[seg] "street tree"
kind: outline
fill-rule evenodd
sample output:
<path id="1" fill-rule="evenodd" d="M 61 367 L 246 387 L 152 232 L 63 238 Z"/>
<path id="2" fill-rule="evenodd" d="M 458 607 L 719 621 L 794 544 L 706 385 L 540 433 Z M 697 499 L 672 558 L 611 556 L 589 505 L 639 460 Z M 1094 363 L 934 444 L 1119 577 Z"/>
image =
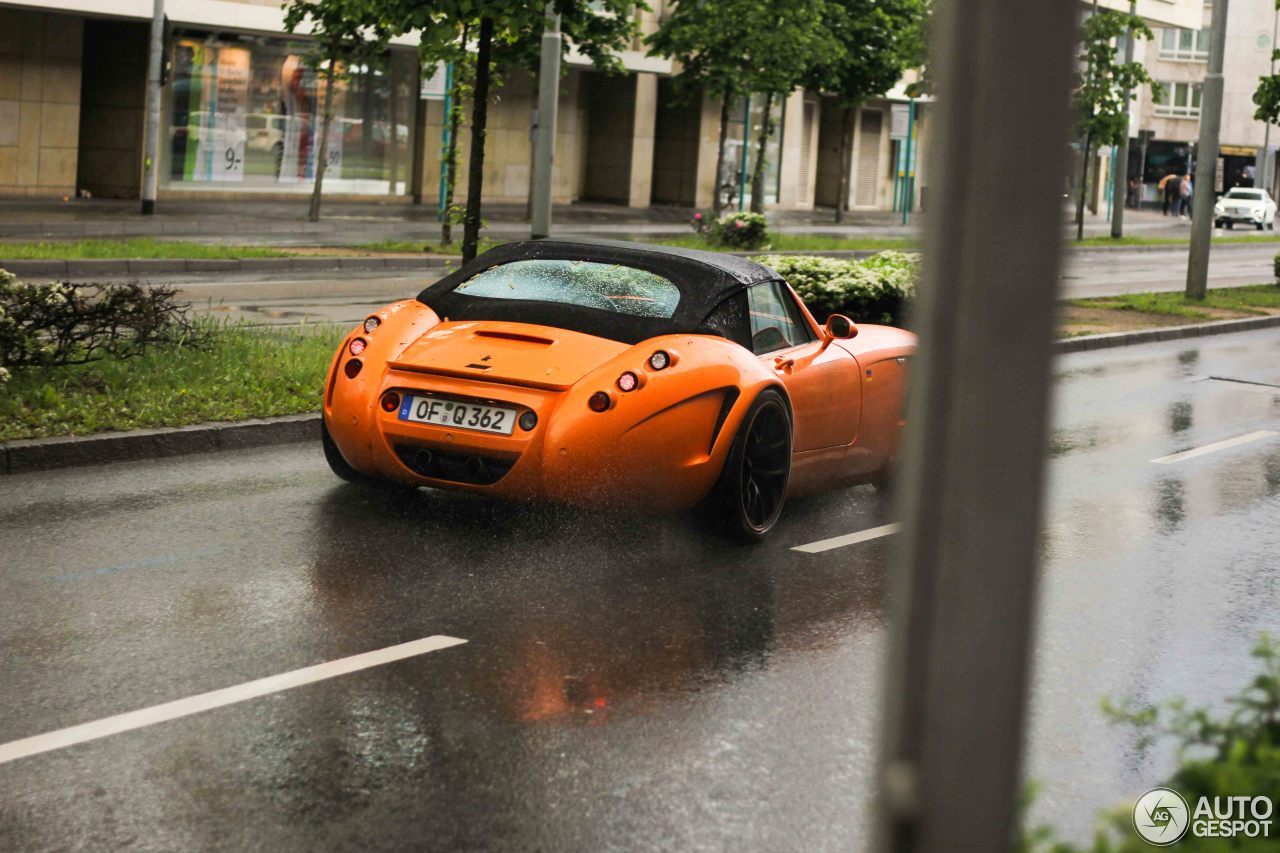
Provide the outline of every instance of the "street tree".
<path id="1" fill-rule="evenodd" d="M 545 6 L 523 0 L 380 0 L 396 32 L 420 31 L 425 39 L 455 39 L 463 28 L 475 33 L 474 74 L 472 86 L 471 130 L 466 208 L 463 220 L 462 262 L 472 261 L 478 251 L 488 106 L 495 86 L 495 73 L 503 68 L 505 57 L 523 57 L 540 36 L 545 19 Z M 560 16 L 565 53 L 574 48 L 600 69 L 612 69 L 620 65 L 616 53 L 625 48 L 636 34 L 635 10 L 648 7 L 626 0 L 552 0 Z M 425 55 L 433 55 L 430 44 Z"/>
<path id="2" fill-rule="evenodd" d="M 675 79 L 678 94 L 684 98 L 699 97 L 704 93 L 720 99 L 720 121 L 713 212 L 718 217 L 726 204 L 721 179 L 725 172 L 726 143 L 731 106 L 742 95 L 757 92 L 766 95 L 765 114 L 756 142 L 760 149 L 753 178 L 753 211 L 762 195 L 763 151 L 772 130 L 769 119 L 773 99 L 794 90 L 814 61 L 829 60 L 842 49 L 822 27 L 822 3 L 784 0 L 769 5 L 755 0 L 686 0 L 679 2 L 661 28 L 645 40 L 651 54 L 677 60 L 682 68 Z"/>
<path id="3" fill-rule="evenodd" d="M 907 68 L 920 66 L 924 59 L 925 47 L 924 27 L 929 6 L 924 0 L 825 0 L 824 27 L 846 48 L 830 62 L 816 63 L 803 80 L 806 88 L 833 96 L 843 110 L 840 155 L 840 175 L 834 220 L 841 222 L 848 205 L 854 124 L 857 107 L 868 98 L 888 91 L 900 80 Z"/>
<path id="4" fill-rule="evenodd" d="M 1118 145 L 1127 135 L 1129 126 L 1129 103 L 1136 98 L 1140 86 L 1149 85 L 1156 98 L 1160 89 L 1140 62 L 1117 62 L 1116 40 L 1128 32 L 1135 38 L 1152 39 L 1154 34 L 1140 17 L 1103 9 L 1086 18 L 1081 30 L 1080 79 L 1071 99 L 1077 133 L 1082 141 L 1081 166 L 1076 208 L 1077 241 L 1082 240 L 1089 159 L 1096 146 Z"/>
<path id="5" fill-rule="evenodd" d="M 382 17 L 379 0 L 286 0 L 284 24 L 288 32 L 295 32 L 299 27 L 308 26 L 313 45 L 306 56 L 307 65 L 324 77 L 323 112 L 314 169 L 314 183 L 308 216 L 310 222 L 318 221 L 320 216 L 323 181 L 328 166 L 330 134 L 334 115 L 334 83 L 349 71 L 351 66 L 358 63 L 368 64 L 380 61 L 386 52 L 390 34 Z"/>
<path id="6" fill-rule="evenodd" d="M 441 229 L 440 244 L 447 247 L 453 244 L 453 225 L 460 221 L 460 209 L 453 203 L 457 180 L 458 148 L 459 131 L 464 117 L 464 101 L 473 94 L 475 65 L 470 43 L 474 31 L 469 21 L 464 21 L 461 26 L 444 24 L 421 36 L 420 52 L 423 68 L 436 68 L 441 61 L 451 68 L 447 99 L 448 109 L 443 118 L 447 131 L 441 154 L 442 173 L 440 206 L 441 214 Z"/>

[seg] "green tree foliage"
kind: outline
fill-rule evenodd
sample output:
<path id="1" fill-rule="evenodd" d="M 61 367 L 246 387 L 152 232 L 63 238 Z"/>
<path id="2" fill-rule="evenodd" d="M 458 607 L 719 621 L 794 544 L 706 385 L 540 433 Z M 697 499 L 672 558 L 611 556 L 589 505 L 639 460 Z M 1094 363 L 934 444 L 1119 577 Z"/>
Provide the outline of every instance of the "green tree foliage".
<path id="1" fill-rule="evenodd" d="M 505 67 L 532 67 L 545 21 L 545 7 L 542 3 L 514 0 L 378 0 L 394 33 L 416 30 L 422 32 L 422 56 L 428 60 L 453 57 L 460 48 L 470 52 L 471 45 L 458 46 L 463 27 L 475 34 L 474 75 L 472 87 L 471 131 L 462 256 L 464 263 L 475 257 L 479 243 L 484 157 L 488 106 L 495 83 L 495 72 Z M 555 9 L 560 15 L 565 53 L 572 47 L 591 60 L 598 69 L 611 70 L 620 66 L 615 53 L 627 47 L 636 34 L 635 12 L 648 6 L 629 0 L 555 0 Z"/>
<path id="2" fill-rule="evenodd" d="M 309 211 L 309 220 L 319 221 L 324 176 L 327 169 L 329 136 L 334 114 L 333 95 L 335 79 L 343 74 L 345 67 L 357 62 L 377 62 L 386 51 L 389 34 L 378 0 L 285 0 L 285 28 L 292 33 L 300 27 L 309 28 L 313 46 L 307 57 L 308 64 L 324 76 L 323 116 L 316 162 L 314 185 Z"/>
<path id="3" fill-rule="evenodd" d="M 1103 9 L 1086 19 L 1081 30 L 1081 77 L 1071 99 L 1077 132 L 1083 141 L 1082 165 L 1077 203 L 1077 240 L 1083 239 L 1083 218 L 1090 152 L 1097 146 L 1119 144 L 1128 133 L 1129 103 L 1136 98 L 1140 85 L 1150 85 L 1155 96 L 1160 90 L 1142 64 L 1117 62 L 1116 40 L 1128 32 L 1135 38 L 1152 39 L 1154 34 L 1140 17 Z"/>
<path id="4" fill-rule="evenodd" d="M 723 173 L 729 112 L 733 102 L 743 94 L 756 93 L 765 95 L 764 119 L 758 131 L 752 209 L 760 213 L 765 145 L 774 128 L 768 118 L 774 100 L 798 87 L 815 64 L 831 64 L 851 48 L 826 26 L 825 0 L 779 0 L 770 4 L 755 0 L 686 0 L 678 3 L 659 31 L 645 39 L 650 53 L 679 61 L 681 67 L 676 79 L 677 91 L 690 98 L 706 93 L 721 100 L 721 122 L 716 174 L 718 183 Z M 717 217 L 725 204 L 719 185 L 712 206 Z"/>
<path id="5" fill-rule="evenodd" d="M 1261 670 L 1243 691 L 1227 700 L 1225 711 L 1186 707 L 1185 701 L 1175 700 L 1165 706 L 1104 703 L 1104 710 L 1114 722 L 1134 727 L 1139 752 L 1145 752 L 1158 742 L 1172 741 L 1176 747 L 1179 767 L 1163 784 L 1182 795 L 1193 814 L 1200 798 L 1258 797 L 1269 797 L 1272 803 L 1280 803 L 1280 652 L 1270 637 L 1264 634 L 1251 654 L 1261 663 Z M 1154 849 L 1133 830 L 1130 804 L 1107 814 L 1091 845 L 1083 847 L 1055 841 L 1052 827 L 1042 826 L 1027 830 L 1018 849 L 1032 853 L 1138 853 Z M 1231 850 L 1261 853 L 1277 849 L 1274 828 L 1270 837 L 1198 837 L 1190 832 L 1172 849 L 1202 853 Z"/>
<path id="6" fill-rule="evenodd" d="M 905 69 L 919 65 L 925 57 L 925 23 L 928 6 L 924 0 L 827 0 L 824 6 L 824 27 L 844 48 L 832 61 L 814 63 L 803 81 L 806 88 L 833 96 L 844 110 L 840 155 L 841 173 L 835 217 L 840 222 L 848 203 L 854 118 L 857 106 L 868 98 L 888 91 L 900 80 Z"/>

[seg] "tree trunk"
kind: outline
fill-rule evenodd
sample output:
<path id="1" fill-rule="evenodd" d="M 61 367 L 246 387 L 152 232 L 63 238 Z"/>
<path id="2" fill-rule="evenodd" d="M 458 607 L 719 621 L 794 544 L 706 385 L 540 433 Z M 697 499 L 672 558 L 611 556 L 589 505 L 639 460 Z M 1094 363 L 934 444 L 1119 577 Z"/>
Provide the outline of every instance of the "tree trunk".
<path id="1" fill-rule="evenodd" d="M 1081 172 L 1076 211 L 1077 241 L 1083 240 L 1083 225 L 1085 201 L 1089 168 L 1089 157 L 1092 140 L 1091 133 L 1086 137 L 1082 160 Z"/>
<path id="2" fill-rule="evenodd" d="M 474 86 L 467 195 L 462 252 L 462 263 L 471 262 L 477 254 L 481 221 L 481 198 L 483 182 L 484 151 L 486 136 L 488 90 L 490 82 L 490 59 L 494 22 L 492 18 L 486 17 L 481 20 L 479 33 Z"/>
<path id="3" fill-rule="evenodd" d="M 317 155 L 314 186 L 309 209 L 308 219 L 312 222 L 318 222 L 320 217 L 322 190 L 322 186 L 327 164 L 329 135 L 334 113 L 333 98 L 334 78 L 336 74 L 336 60 L 330 56 L 325 82 L 325 97 L 319 147 Z"/>
<path id="4" fill-rule="evenodd" d="M 753 168 L 752 183 L 752 198 L 750 208 L 753 213 L 764 214 L 764 177 L 766 161 L 766 151 L 768 139 L 772 135 L 773 129 L 770 115 L 773 101 L 774 93 L 768 92 L 764 105 L 763 120 L 758 136 L 756 158 Z"/>
<path id="5" fill-rule="evenodd" d="M 844 214 L 848 207 L 851 177 L 851 158 L 855 110 L 854 106 L 846 106 L 843 118 L 839 162 L 840 167 L 838 192 L 836 201 L 835 222 L 839 223 L 843 222 Z"/>
<path id="6" fill-rule="evenodd" d="M 720 123 L 712 210 L 714 219 L 718 219 L 724 208 L 724 203 L 722 195 L 721 177 L 724 171 L 725 157 L 725 149 L 727 138 L 729 115 L 733 93 L 730 89 L 723 95 L 720 116 Z"/>
<path id="7" fill-rule="evenodd" d="M 465 63 L 465 59 L 455 67 L 449 99 L 450 107 L 449 115 L 445 117 L 449 128 L 449 138 L 444 154 L 444 179 L 442 207 L 444 213 L 441 224 L 441 246 L 447 247 L 452 245 L 453 198 L 456 185 L 458 141 L 458 136 L 461 120 L 461 100 Z M 469 24 L 463 24 L 461 42 L 464 53 L 469 35 Z"/>

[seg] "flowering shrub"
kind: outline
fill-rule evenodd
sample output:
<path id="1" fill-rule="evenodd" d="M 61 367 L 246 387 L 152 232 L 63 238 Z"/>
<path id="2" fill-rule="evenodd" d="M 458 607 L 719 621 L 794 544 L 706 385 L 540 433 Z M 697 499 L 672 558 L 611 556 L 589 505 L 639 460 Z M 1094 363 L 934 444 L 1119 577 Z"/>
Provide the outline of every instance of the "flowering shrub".
<path id="1" fill-rule="evenodd" d="M 860 261 L 801 255 L 770 255 L 755 259 L 773 269 L 796 290 L 820 323 L 833 313 L 846 314 L 856 322 L 881 323 L 904 326 L 909 305 L 914 296 L 919 270 L 919 255 L 893 251 L 885 251 Z"/>
<path id="2" fill-rule="evenodd" d="M 176 289 L 161 287 L 143 287 L 137 283 L 76 286 L 69 283 L 33 284 L 19 282 L 13 274 L 0 269 L 0 384 L 8 377 L 8 368 L 86 363 L 106 357 L 123 358 L 138 354 L 150 347 L 182 341 L 191 344 L 201 344 L 204 333 L 196 330 L 186 316 L 188 306 L 175 303 Z"/>
<path id="3" fill-rule="evenodd" d="M 750 212 L 738 212 L 723 216 L 711 223 L 705 234 L 709 242 L 715 246 L 735 249 L 752 250 L 765 247 L 768 237 L 766 219 L 764 215 Z"/>

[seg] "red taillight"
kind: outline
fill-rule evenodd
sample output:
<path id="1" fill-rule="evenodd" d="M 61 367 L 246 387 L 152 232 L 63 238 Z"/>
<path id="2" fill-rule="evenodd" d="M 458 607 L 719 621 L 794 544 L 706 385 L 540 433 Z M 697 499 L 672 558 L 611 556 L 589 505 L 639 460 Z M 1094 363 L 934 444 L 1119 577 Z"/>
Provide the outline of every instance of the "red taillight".
<path id="1" fill-rule="evenodd" d="M 592 394 L 588 401 L 588 405 L 591 410 L 597 412 L 603 412 L 608 410 L 611 406 L 612 400 L 608 393 L 603 391 Z"/>
<path id="2" fill-rule="evenodd" d="M 362 368 L 362 362 L 356 359 L 352 359 L 347 361 L 344 367 L 345 374 L 349 379 L 353 379 L 358 375 Z"/>
<path id="3" fill-rule="evenodd" d="M 388 391 L 381 397 L 381 406 L 384 411 L 389 412 L 394 412 L 400 407 L 400 395 L 393 391 Z"/>
<path id="4" fill-rule="evenodd" d="M 618 389 L 624 392 L 629 392 L 635 390 L 639 384 L 639 380 L 636 374 L 630 371 L 626 371 L 619 376 L 616 382 Z"/>
<path id="5" fill-rule="evenodd" d="M 362 338 L 354 338 L 349 345 L 349 351 L 352 356 L 358 356 L 362 354 L 366 348 L 367 342 Z"/>

